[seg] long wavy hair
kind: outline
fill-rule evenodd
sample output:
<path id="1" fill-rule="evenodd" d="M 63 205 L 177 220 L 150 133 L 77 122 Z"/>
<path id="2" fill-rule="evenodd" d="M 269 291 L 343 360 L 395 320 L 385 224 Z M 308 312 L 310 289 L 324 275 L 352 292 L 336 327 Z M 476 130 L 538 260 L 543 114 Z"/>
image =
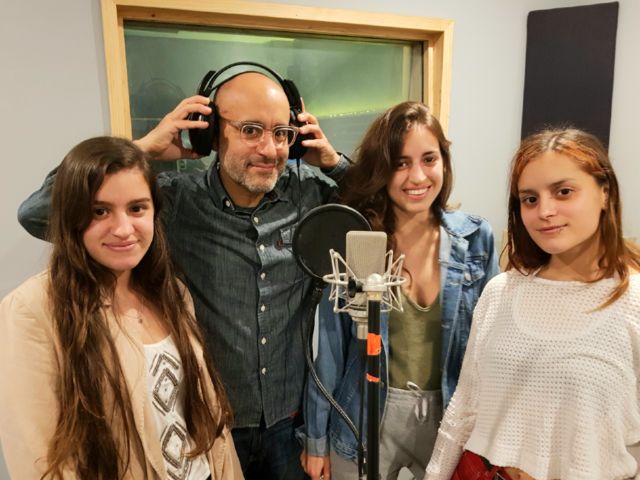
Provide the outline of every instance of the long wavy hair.
<path id="1" fill-rule="evenodd" d="M 375 119 L 366 132 L 360 145 L 356 151 L 354 164 L 345 175 L 340 190 L 340 198 L 343 203 L 354 208 L 364 215 L 374 230 L 387 232 L 391 248 L 395 229 L 395 218 L 390 197 L 387 191 L 387 185 L 397 169 L 397 162 L 401 155 L 406 136 L 409 131 L 419 125 L 426 127 L 437 138 L 443 163 L 443 185 L 431 208 L 437 219 L 446 207 L 453 181 L 450 145 L 437 118 L 433 116 L 427 106 L 419 102 L 408 101 L 395 105 Z"/>
<path id="2" fill-rule="evenodd" d="M 130 452 L 142 456 L 143 450 L 135 429 L 131 401 L 105 312 L 107 305 L 113 302 L 116 278 L 113 272 L 93 259 L 88 253 L 83 242 L 83 234 L 92 219 L 92 205 L 96 194 L 106 176 L 125 170 L 136 169 L 142 173 L 150 189 L 154 208 L 154 237 L 149 249 L 131 274 L 131 287 L 149 303 L 157 307 L 164 325 L 171 334 L 181 357 L 183 370 L 184 414 L 187 428 L 195 446 L 188 456 L 196 456 L 208 451 L 231 418 L 231 413 L 220 379 L 207 359 L 207 369 L 213 382 L 219 408 L 213 408 L 213 399 L 206 397 L 206 373 L 200 370 L 189 338 L 194 338 L 204 346 L 201 334 L 186 304 L 184 289 L 177 279 L 170 261 L 165 236 L 159 218 L 160 194 L 155 177 L 142 151 L 128 140 L 110 137 L 98 137 L 81 142 L 67 154 L 57 171 L 53 192 L 49 228 L 49 239 L 53 245 L 49 268 L 48 294 L 52 310 L 54 330 L 59 340 L 62 355 L 57 388 L 60 412 L 55 431 L 48 448 L 48 469 L 41 478 L 62 478 L 64 470 L 70 469 L 80 478 L 113 480 L 122 478 L 130 465 Z"/>
<path id="3" fill-rule="evenodd" d="M 525 167 L 546 152 L 555 152 L 571 159 L 585 172 L 593 177 L 606 193 L 606 206 L 601 212 L 599 226 L 599 239 L 600 251 L 597 263 L 601 273 L 595 281 L 618 274 L 620 282 L 601 308 L 615 302 L 628 288 L 630 269 L 640 270 L 640 252 L 637 247 L 623 238 L 621 203 L 617 179 L 606 150 L 597 137 L 584 131 L 572 128 L 547 129 L 532 135 L 523 140 L 512 161 L 510 178 L 508 216 L 508 239 L 505 247 L 508 258 L 507 269 L 516 269 L 524 274 L 530 274 L 549 263 L 551 255 L 543 250 L 531 239 L 522 221 L 518 188 L 519 179 Z"/>

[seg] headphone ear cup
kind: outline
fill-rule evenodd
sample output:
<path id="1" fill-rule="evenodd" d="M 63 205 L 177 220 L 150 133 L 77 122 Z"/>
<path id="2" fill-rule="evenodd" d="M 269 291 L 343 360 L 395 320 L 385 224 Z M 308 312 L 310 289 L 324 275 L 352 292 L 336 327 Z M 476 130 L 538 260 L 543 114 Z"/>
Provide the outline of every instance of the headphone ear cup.
<path id="1" fill-rule="evenodd" d="M 294 143 L 294 144 L 289 147 L 289 158 L 295 159 L 299 159 L 303 157 L 308 148 L 302 145 L 302 141 L 306 139 L 311 139 L 314 137 L 310 134 L 298 134 Z M 290 124 L 296 127 L 300 127 L 305 124 L 297 120 L 298 113 L 302 113 L 301 110 L 294 108 L 290 110 Z"/>
<path id="2" fill-rule="evenodd" d="M 290 124 L 297 127 L 301 127 L 303 124 L 298 119 L 298 114 L 303 113 L 302 100 L 295 84 L 292 80 L 286 79 L 282 79 L 281 84 L 289 103 L 290 109 Z M 298 135 L 295 142 L 289 149 L 289 158 L 299 159 L 306 153 L 307 148 L 303 146 L 301 142 L 306 139 L 310 139 L 314 137 L 309 134 L 304 135 Z"/>
<path id="3" fill-rule="evenodd" d="M 191 145 L 191 149 L 200 155 L 207 156 L 211 153 L 215 132 L 214 117 L 215 119 L 213 102 L 210 99 L 208 107 L 212 108 L 212 114 L 206 115 L 196 112 L 190 113 L 187 118 L 190 121 L 207 121 L 209 126 L 205 129 L 189 129 L 188 132 L 189 141 Z M 209 97 L 213 90 L 212 88 L 213 84 L 212 80 L 216 78 L 216 71 L 210 70 L 203 78 L 200 83 L 197 90 L 197 94 L 202 96 Z"/>
<path id="4" fill-rule="evenodd" d="M 212 110 L 212 114 L 206 115 L 196 112 L 190 113 L 188 116 L 188 120 L 195 121 L 204 121 L 208 122 L 208 127 L 204 129 L 194 128 L 189 129 L 189 139 L 191 143 L 192 150 L 200 155 L 207 156 L 211 153 L 217 129 L 217 117 L 214 103 L 210 100 L 209 106 Z"/>

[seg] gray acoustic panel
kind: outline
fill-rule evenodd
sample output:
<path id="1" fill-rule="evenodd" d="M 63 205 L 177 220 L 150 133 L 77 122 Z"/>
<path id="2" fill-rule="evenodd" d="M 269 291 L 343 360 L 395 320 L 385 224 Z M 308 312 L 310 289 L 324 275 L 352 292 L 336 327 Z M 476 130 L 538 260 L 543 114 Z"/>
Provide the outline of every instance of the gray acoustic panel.
<path id="1" fill-rule="evenodd" d="M 609 141 L 617 22 L 619 6 L 618 2 L 584 6 L 535 11 L 529 13 L 527 25 L 527 44 L 522 129 L 522 138 L 547 126 L 571 125 L 588 131 L 598 136 L 606 146 Z"/>

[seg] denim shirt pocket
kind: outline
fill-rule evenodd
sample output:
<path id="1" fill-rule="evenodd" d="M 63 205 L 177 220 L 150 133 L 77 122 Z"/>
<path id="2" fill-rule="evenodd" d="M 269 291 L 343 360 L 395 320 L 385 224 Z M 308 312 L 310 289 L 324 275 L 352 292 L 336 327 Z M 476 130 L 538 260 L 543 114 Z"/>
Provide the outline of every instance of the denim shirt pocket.
<path id="1" fill-rule="evenodd" d="M 479 281 L 485 276 L 485 270 L 484 266 L 486 261 L 487 256 L 481 254 L 472 257 L 466 262 L 465 266 L 465 270 L 463 276 L 463 282 L 462 280 L 463 287 L 469 287 L 475 284 L 477 285 Z"/>
<path id="2" fill-rule="evenodd" d="M 295 234 L 296 226 L 294 225 L 290 225 L 279 229 L 279 238 L 276 239 L 276 247 L 280 249 L 286 249 L 293 252 L 293 239 Z"/>

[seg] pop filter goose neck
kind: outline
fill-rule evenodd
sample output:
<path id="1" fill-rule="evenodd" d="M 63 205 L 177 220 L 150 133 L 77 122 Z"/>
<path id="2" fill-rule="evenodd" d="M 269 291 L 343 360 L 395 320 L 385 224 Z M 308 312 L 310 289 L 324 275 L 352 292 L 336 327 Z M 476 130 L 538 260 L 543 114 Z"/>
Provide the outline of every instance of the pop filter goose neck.
<path id="1" fill-rule="evenodd" d="M 365 218 L 356 210 L 348 206 L 337 204 L 328 204 L 311 209 L 299 223 L 293 238 L 293 250 L 295 258 L 302 269 L 316 280 L 321 282 L 323 276 L 333 273 L 329 251 L 332 249 L 346 258 L 346 234 L 351 231 L 370 231 L 371 227 Z"/>

